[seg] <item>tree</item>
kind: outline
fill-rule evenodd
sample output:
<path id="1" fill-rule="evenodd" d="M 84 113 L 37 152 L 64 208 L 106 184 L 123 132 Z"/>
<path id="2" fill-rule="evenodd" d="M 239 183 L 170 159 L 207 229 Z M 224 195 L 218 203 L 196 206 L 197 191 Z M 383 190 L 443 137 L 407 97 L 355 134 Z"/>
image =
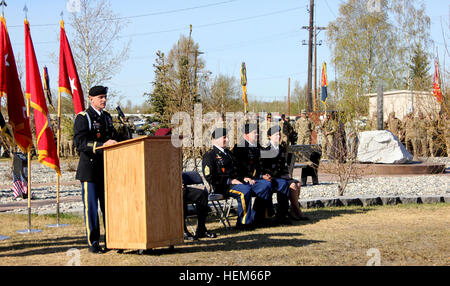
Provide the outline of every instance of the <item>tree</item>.
<path id="1" fill-rule="evenodd" d="M 429 56 L 424 50 L 421 44 L 419 42 L 414 49 L 412 58 L 409 66 L 410 70 L 410 80 L 413 90 L 424 91 L 428 91 L 432 85 L 431 80 L 429 73 L 430 68 L 429 61 Z"/>
<path id="2" fill-rule="evenodd" d="M 239 81 L 234 77 L 223 75 L 217 75 L 214 79 L 206 94 L 203 98 L 204 110 L 217 111 L 224 116 L 226 112 L 240 111 L 241 107 L 241 101 L 240 94 L 241 90 Z"/>
<path id="3" fill-rule="evenodd" d="M 166 108 L 168 104 L 169 97 L 168 97 L 171 93 L 168 71 L 170 67 L 166 62 L 165 55 L 160 50 L 156 54 L 157 56 L 155 65 L 153 64 L 155 75 L 155 79 L 152 84 L 153 84 L 153 91 L 150 93 L 145 93 L 144 96 L 149 97 L 147 101 L 151 106 L 150 112 L 156 114 L 158 121 L 165 123 L 169 123 L 170 119 L 167 115 Z"/>
<path id="4" fill-rule="evenodd" d="M 349 0 L 348 2 L 341 5 L 337 19 L 329 24 L 327 32 L 328 39 L 332 52 L 332 61 L 335 65 L 339 78 L 339 89 L 345 96 L 360 95 L 375 91 L 378 83 L 382 83 L 388 88 L 392 87 L 396 81 L 395 71 L 389 59 L 392 59 L 393 51 L 392 46 L 393 36 L 391 24 L 388 21 L 388 12 L 385 6 L 387 1 L 381 1 L 384 3 L 383 8 L 380 12 L 370 12 L 367 8 L 367 1 L 363 0 Z"/>
<path id="5" fill-rule="evenodd" d="M 120 66 L 127 60 L 130 42 L 127 42 L 122 48 L 118 49 L 116 45 L 119 40 L 119 33 L 126 27 L 127 23 L 112 11 L 109 1 L 105 0 L 80 0 L 80 12 L 71 14 L 71 23 L 75 30 L 72 38 L 71 45 L 75 62 L 83 89 L 86 94 L 90 88 L 95 85 L 104 84 L 120 71 Z M 114 97 L 114 92 L 109 91 L 109 95 Z"/>
<path id="6" fill-rule="evenodd" d="M 396 57 L 398 66 L 401 67 L 398 72 L 401 78 L 404 79 L 401 83 L 401 88 L 408 89 L 414 86 L 414 82 L 409 80 L 413 78 L 410 73 L 411 72 L 410 65 L 416 49 L 420 47 L 423 52 L 423 61 L 429 62 L 430 58 L 430 51 L 428 50 L 432 45 L 432 40 L 430 34 L 430 30 L 431 20 L 426 14 L 424 2 L 419 0 L 390 0 L 390 10 L 392 15 L 391 20 L 396 41 Z"/>

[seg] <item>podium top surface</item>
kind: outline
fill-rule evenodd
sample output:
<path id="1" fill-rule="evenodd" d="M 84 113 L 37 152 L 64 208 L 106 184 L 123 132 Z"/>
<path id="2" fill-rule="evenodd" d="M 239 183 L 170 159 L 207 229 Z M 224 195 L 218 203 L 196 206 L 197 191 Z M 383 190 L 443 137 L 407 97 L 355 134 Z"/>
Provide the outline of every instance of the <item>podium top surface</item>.
<path id="1" fill-rule="evenodd" d="M 103 150 L 112 148 L 130 143 L 146 140 L 167 140 L 171 140 L 171 135 L 165 136 L 152 136 L 148 135 L 146 136 L 142 136 L 135 138 L 134 138 L 119 142 L 115 144 L 107 146 L 102 146 L 95 149 Z"/>

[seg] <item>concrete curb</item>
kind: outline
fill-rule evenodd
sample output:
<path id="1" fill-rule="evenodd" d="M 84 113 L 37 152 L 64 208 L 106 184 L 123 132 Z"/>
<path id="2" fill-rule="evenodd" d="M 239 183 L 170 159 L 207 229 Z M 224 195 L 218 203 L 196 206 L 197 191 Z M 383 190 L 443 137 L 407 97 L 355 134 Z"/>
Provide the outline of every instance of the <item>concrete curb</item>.
<path id="1" fill-rule="evenodd" d="M 350 197 L 346 196 L 330 198 L 317 198 L 313 199 L 299 200 L 300 206 L 305 209 L 312 208 L 329 207 L 352 206 L 368 206 L 385 205 L 408 204 L 421 204 L 446 203 L 450 203 L 450 194 L 443 195 L 429 195 L 406 197 L 408 196 L 402 196 L 358 197 Z"/>

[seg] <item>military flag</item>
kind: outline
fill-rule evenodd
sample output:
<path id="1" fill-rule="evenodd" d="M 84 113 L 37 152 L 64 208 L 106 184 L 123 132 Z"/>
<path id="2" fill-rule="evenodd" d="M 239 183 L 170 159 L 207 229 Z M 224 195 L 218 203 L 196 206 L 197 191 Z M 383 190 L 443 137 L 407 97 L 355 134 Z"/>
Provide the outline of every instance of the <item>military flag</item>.
<path id="1" fill-rule="evenodd" d="M 50 82 L 48 72 L 48 70 L 46 66 L 44 66 L 43 71 L 43 85 L 45 96 L 46 94 L 47 101 L 53 111 L 55 110 L 54 106 L 53 105 L 52 97 L 50 89 Z"/>
<path id="2" fill-rule="evenodd" d="M 322 71 L 321 88 L 321 102 L 322 100 L 323 104 L 326 104 L 327 98 L 328 97 L 327 92 L 327 81 L 326 68 L 326 64 L 324 61 Z"/>
<path id="3" fill-rule="evenodd" d="M 248 107 L 247 91 L 246 87 L 247 83 L 246 68 L 245 62 L 243 62 L 241 68 L 241 84 L 243 92 L 243 99 L 245 106 L 245 111 L 247 111 Z"/>
<path id="4" fill-rule="evenodd" d="M 77 114 L 85 109 L 83 93 L 78 75 L 73 57 L 68 40 L 66 36 L 64 25 L 64 21 L 61 20 L 60 25 L 61 26 L 60 33 L 60 47 L 59 70 L 59 93 L 64 92 L 72 96 L 75 112 Z"/>
<path id="5" fill-rule="evenodd" d="M 54 169 L 59 175 L 60 173 L 59 158 L 58 157 L 56 144 L 54 138 L 54 136 L 49 124 L 47 105 L 43 90 L 41 78 L 30 32 L 29 22 L 25 19 L 25 50 L 26 72 L 26 95 L 29 100 L 30 98 L 30 105 L 34 110 L 34 117 L 36 130 L 36 134 L 38 154 L 38 159 L 40 163 Z"/>
<path id="6" fill-rule="evenodd" d="M 20 82 L 17 71 L 15 60 L 6 25 L 5 19 L 2 14 L 0 18 L 1 22 L 0 39 L 0 94 L 7 97 L 7 104 L 9 123 L 12 128 L 14 141 L 21 150 L 25 153 L 31 150 L 32 145 L 32 141 L 29 118 L 26 113 L 27 111 Z"/>
<path id="7" fill-rule="evenodd" d="M 440 87 L 439 81 L 440 77 L 439 70 L 439 65 L 437 60 L 435 60 L 435 70 L 433 78 L 433 94 L 436 98 L 439 103 L 442 103 L 442 93 Z"/>

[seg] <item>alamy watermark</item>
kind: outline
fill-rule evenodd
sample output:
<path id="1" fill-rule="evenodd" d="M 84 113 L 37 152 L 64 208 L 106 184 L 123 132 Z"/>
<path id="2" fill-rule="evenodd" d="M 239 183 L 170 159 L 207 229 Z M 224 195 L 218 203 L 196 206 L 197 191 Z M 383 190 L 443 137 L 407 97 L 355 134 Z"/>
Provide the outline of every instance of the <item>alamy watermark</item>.
<path id="1" fill-rule="evenodd" d="M 367 3 L 367 9 L 369 13 L 380 12 L 381 12 L 381 0 L 368 0 Z"/>
<path id="2" fill-rule="evenodd" d="M 380 252 L 378 248 L 371 248 L 367 250 L 366 255 L 370 257 L 372 257 L 367 261 L 366 266 L 381 266 L 381 256 Z"/>
<path id="3" fill-rule="evenodd" d="M 272 158 L 277 154 L 269 141 L 267 134 L 268 129 L 278 125 L 278 120 L 268 121 L 266 112 L 253 113 L 249 111 L 246 115 L 242 112 L 227 112 L 224 117 L 218 112 L 210 112 L 203 115 L 203 109 L 201 104 L 195 104 L 194 111 L 192 115 L 186 112 L 178 112 L 173 115 L 171 119 L 172 126 L 174 126 L 171 139 L 174 147 L 212 147 L 211 135 L 214 130 L 219 127 L 226 128 L 228 143 L 228 147 L 233 147 L 236 140 L 238 147 L 244 147 L 244 127 L 246 123 L 256 125 L 258 131 L 257 142 L 261 146 L 266 147 L 270 146 L 269 150 L 261 150 L 261 158 Z M 279 117 L 278 113 L 272 113 L 273 118 Z"/>
<path id="4" fill-rule="evenodd" d="M 66 5 L 67 11 L 70 13 L 75 13 L 80 12 L 81 8 L 81 4 L 80 0 L 67 0 Z"/>
<path id="5" fill-rule="evenodd" d="M 81 259 L 80 250 L 75 248 L 71 248 L 66 252 L 66 256 L 70 257 L 69 258 L 66 265 L 69 266 L 80 266 L 81 264 Z"/>

